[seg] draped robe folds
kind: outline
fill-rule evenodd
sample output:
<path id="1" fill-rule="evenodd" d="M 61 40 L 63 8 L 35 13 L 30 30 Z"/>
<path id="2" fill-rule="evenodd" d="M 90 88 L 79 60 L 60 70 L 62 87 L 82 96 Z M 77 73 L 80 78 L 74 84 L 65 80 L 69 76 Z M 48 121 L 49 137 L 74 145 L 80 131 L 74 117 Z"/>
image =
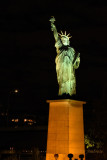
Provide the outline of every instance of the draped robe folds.
<path id="1" fill-rule="evenodd" d="M 79 62 L 78 62 L 74 64 L 73 63 L 75 56 L 75 51 L 72 47 L 68 46 L 64 46 L 60 40 L 60 38 L 55 44 L 56 49 L 57 51 L 57 55 L 55 61 L 56 65 L 57 79 L 59 86 L 59 95 L 67 94 L 71 95 L 76 94 L 76 86 L 75 69 L 77 69 L 79 66 Z"/>

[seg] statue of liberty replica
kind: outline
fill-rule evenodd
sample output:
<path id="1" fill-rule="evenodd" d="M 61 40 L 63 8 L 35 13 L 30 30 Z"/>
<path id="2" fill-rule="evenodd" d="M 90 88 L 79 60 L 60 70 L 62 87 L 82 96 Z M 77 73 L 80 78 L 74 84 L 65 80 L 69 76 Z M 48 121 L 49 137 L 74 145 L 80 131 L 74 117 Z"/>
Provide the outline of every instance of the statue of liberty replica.
<path id="1" fill-rule="evenodd" d="M 55 22 L 55 18 L 53 16 L 50 20 L 51 24 L 51 29 L 53 32 L 55 40 L 55 45 L 57 54 L 55 59 L 56 67 L 57 79 L 59 86 L 59 96 L 61 96 L 61 100 L 58 96 L 58 99 L 54 100 L 47 100 L 47 103 L 49 103 L 49 113 L 48 126 L 47 147 L 46 156 L 46 160 L 68 160 L 68 158 L 74 160 L 75 159 L 81 158 L 85 160 L 85 148 L 84 141 L 83 110 L 83 106 L 86 102 L 75 100 L 74 100 L 72 95 L 76 94 L 76 84 L 75 69 L 79 68 L 80 60 L 80 53 L 76 53 L 74 49 L 70 46 L 70 34 L 66 34 L 66 31 L 59 34 L 54 23 Z M 71 95 L 72 99 L 68 98 Z"/>
<path id="2" fill-rule="evenodd" d="M 70 45 L 70 40 L 69 40 L 71 37 L 69 33 L 67 36 L 66 32 L 66 30 L 64 34 L 61 30 L 61 33 L 58 33 L 56 27 L 54 23 L 55 22 L 55 18 L 53 16 L 50 20 L 51 24 L 51 29 L 53 32 L 55 40 L 55 44 L 57 55 L 55 61 L 56 65 L 57 79 L 59 86 L 59 95 L 64 95 L 62 94 L 71 95 L 69 96 L 76 94 L 76 85 L 75 68 L 76 70 L 79 66 L 80 62 L 80 53 L 76 54 L 75 50 Z"/>

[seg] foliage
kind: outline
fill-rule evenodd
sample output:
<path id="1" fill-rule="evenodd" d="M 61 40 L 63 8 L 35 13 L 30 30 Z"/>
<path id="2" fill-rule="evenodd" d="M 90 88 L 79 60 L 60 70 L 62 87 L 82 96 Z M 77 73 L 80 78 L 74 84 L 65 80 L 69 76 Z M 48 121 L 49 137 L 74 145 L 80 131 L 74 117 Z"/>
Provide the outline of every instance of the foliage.
<path id="1" fill-rule="evenodd" d="M 94 149 L 101 150 L 103 146 L 103 142 L 100 140 L 92 138 L 87 135 L 85 135 L 85 143 L 86 149 Z"/>
<path id="2" fill-rule="evenodd" d="M 85 145 L 87 149 L 90 148 L 94 147 L 95 146 L 95 142 L 91 139 L 90 139 L 88 135 L 85 135 Z"/>

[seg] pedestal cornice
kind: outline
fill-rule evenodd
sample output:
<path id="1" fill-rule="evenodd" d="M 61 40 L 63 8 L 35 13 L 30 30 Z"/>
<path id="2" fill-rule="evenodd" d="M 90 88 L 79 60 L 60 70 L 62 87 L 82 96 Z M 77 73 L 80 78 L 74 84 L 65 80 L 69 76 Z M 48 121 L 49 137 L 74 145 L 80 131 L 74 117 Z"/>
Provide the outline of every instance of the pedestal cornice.
<path id="1" fill-rule="evenodd" d="M 86 104 L 86 102 L 85 101 L 81 101 L 69 99 L 59 99 L 55 100 L 48 100 L 45 102 L 49 103 L 60 102 L 68 102 L 72 104 Z"/>

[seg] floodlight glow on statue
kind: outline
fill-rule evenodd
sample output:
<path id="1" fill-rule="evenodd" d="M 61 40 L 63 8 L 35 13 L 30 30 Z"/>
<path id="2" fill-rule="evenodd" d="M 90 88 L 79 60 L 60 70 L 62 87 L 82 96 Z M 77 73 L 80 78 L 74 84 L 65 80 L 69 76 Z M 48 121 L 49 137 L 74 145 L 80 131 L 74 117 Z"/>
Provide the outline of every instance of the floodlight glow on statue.
<path id="1" fill-rule="evenodd" d="M 79 67 L 80 61 L 80 54 L 79 52 L 76 56 L 75 50 L 71 47 L 70 48 L 70 43 L 69 38 L 71 38 L 69 33 L 67 36 L 66 32 L 66 30 L 64 35 L 62 31 L 61 30 L 61 34 L 58 33 L 56 27 L 54 23 L 55 22 L 55 18 L 53 16 L 50 20 L 51 24 L 51 29 L 53 32 L 55 40 L 55 44 L 57 55 L 55 61 L 56 65 L 57 79 L 59 86 L 59 95 L 67 94 L 72 95 L 76 94 L 76 86 L 75 69 L 77 69 Z"/>

